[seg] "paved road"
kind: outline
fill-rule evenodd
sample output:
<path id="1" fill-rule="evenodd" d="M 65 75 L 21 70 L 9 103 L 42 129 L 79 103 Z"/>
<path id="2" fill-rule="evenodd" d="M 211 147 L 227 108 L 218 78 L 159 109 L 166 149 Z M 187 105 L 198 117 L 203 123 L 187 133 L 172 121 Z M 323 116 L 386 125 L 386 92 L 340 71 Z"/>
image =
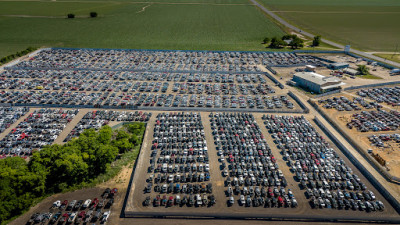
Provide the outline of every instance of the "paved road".
<path id="1" fill-rule="evenodd" d="M 291 29 L 300 33 L 305 36 L 312 38 L 316 35 L 307 32 L 302 30 L 290 24 L 284 20 L 276 14 L 267 9 L 256 1 L 257 0 L 250 0 L 251 2 L 262 10 L 280 23 L 285 26 Z M 350 52 L 375 60 L 387 63 L 397 67 L 400 68 L 400 63 L 395 62 L 379 57 L 373 55 L 365 52 L 353 49 L 351 49 Z M 341 49 L 344 49 L 344 45 L 339 44 L 331 41 L 330 40 L 322 39 L 323 42 Z"/>

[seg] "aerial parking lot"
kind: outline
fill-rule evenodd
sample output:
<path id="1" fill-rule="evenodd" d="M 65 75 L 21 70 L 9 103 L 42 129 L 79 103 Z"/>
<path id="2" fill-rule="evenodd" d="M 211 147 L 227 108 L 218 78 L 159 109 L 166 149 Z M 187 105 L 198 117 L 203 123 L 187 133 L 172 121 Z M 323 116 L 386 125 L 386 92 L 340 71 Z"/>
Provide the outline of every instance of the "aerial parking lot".
<path id="1" fill-rule="evenodd" d="M 294 112 L 302 111 L 298 105 L 287 95 L 287 91 L 277 87 L 276 82 L 266 76 L 266 68 L 272 65 L 288 67 L 307 64 L 324 65 L 319 59 L 308 55 L 296 55 L 292 53 L 232 52 L 151 51 L 131 50 L 101 50 L 85 49 L 79 50 L 57 49 L 44 49 L 34 56 L 9 67 L 0 73 L 0 103 L 6 104 L 38 106 L 64 106 L 144 109 L 151 110 L 155 109 L 164 110 L 175 107 L 175 110 L 196 109 L 228 110 L 233 111 L 263 111 L 268 110 Z"/>
<path id="2" fill-rule="evenodd" d="M 358 148 L 374 162 L 391 176 L 398 177 L 400 169 L 399 159 L 400 155 L 399 146 L 399 137 L 400 115 L 398 111 L 398 98 L 397 93 L 400 87 L 391 85 L 387 87 L 383 87 L 360 89 L 354 90 L 347 93 L 342 93 L 317 100 L 318 107 L 345 134 L 352 138 L 357 142 Z"/>
<path id="3" fill-rule="evenodd" d="M 149 120 L 144 142 L 134 174 L 125 209 L 125 217 L 160 216 L 217 217 L 239 218 L 276 216 L 286 218 L 299 217 L 310 218 L 318 218 L 369 219 L 396 218 L 395 211 L 373 186 L 323 134 L 312 121 L 312 117 L 296 116 L 266 115 L 258 113 L 210 113 L 168 112 L 159 114 Z M 196 130 L 189 134 L 197 137 L 183 144 L 178 137 L 185 134 L 184 130 Z M 300 151 L 300 144 L 305 150 Z M 174 128 L 168 128 L 174 123 Z"/>
<path id="4" fill-rule="evenodd" d="M 28 160 L 32 153 L 51 143 L 63 144 L 77 137 L 86 129 L 98 130 L 106 124 L 115 130 L 129 122 L 147 123 L 139 155 L 133 168 L 123 168 L 123 177 L 96 187 L 94 195 L 84 190 L 82 195 L 70 193 L 64 198 L 82 203 L 89 199 L 100 198 L 105 185 L 120 188 L 117 203 L 110 209 L 92 210 L 99 218 L 106 217 L 111 225 L 133 223 L 137 217 L 246 219 L 250 218 L 322 221 L 353 221 L 397 222 L 399 218 L 395 208 L 381 191 L 346 155 L 332 137 L 328 135 L 299 97 L 296 90 L 283 85 L 272 67 L 292 70 L 309 64 L 322 69 L 327 66 L 326 62 L 315 56 L 290 53 L 128 50 L 83 49 L 43 49 L 35 55 L 4 68 L 0 73 L 0 158 L 19 156 Z M 396 146 L 399 139 L 398 130 L 398 86 L 387 89 L 365 89 L 323 97 L 315 101 L 318 109 L 339 120 L 348 131 L 356 133 L 368 133 L 362 140 L 377 147 Z M 54 211 L 49 211 L 49 202 L 64 201 L 54 197 L 30 211 L 30 215 L 54 218 Z M 76 217 L 73 222 L 80 225 L 89 211 L 85 209 L 58 214 L 55 223 L 64 217 Z M 395 172 L 394 162 L 387 164 Z M 382 159 L 389 160 L 381 153 Z"/>

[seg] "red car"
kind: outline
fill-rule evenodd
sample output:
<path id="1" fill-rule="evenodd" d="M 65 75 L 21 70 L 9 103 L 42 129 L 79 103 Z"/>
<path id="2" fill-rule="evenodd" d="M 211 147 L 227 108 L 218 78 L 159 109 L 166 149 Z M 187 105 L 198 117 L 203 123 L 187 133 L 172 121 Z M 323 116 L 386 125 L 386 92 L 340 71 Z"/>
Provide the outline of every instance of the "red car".
<path id="1" fill-rule="evenodd" d="M 174 204 L 174 197 L 172 196 L 170 196 L 168 201 L 167 206 L 173 206 Z"/>
<path id="2" fill-rule="evenodd" d="M 281 196 L 278 197 L 278 201 L 281 207 L 282 206 L 284 205 L 284 202 Z"/>

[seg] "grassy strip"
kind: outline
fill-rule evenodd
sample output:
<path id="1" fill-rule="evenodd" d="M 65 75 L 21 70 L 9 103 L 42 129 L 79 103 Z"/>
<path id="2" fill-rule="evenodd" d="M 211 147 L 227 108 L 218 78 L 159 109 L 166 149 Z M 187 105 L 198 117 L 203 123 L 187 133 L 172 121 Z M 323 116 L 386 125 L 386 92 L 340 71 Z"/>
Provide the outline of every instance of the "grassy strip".
<path id="1" fill-rule="evenodd" d="M 391 61 L 400 63 L 400 55 L 399 53 L 395 54 L 380 54 L 376 53 L 378 54 L 372 54 L 379 57 L 380 57 L 384 59 L 390 60 Z"/>
<path id="2" fill-rule="evenodd" d="M 6 56 L 0 59 L 0 66 L 12 61 L 13 60 L 22 56 L 29 54 L 29 53 L 34 51 L 38 48 L 29 47 L 28 48 L 20 52 L 17 52 L 17 53 Z"/>
<path id="3" fill-rule="evenodd" d="M 357 75 L 355 76 L 363 79 L 383 79 L 383 78 L 370 74 L 366 74 L 368 75 Z"/>

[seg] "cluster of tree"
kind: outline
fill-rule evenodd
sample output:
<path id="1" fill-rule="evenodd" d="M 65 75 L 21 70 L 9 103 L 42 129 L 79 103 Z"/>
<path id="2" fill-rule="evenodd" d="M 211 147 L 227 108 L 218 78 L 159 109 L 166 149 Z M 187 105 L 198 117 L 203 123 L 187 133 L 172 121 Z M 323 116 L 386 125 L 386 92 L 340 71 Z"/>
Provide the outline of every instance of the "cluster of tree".
<path id="1" fill-rule="evenodd" d="M 294 34 L 292 35 L 285 35 L 280 38 L 278 37 L 274 37 L 271 39 L 268 38 L 268 37 L 263 40 L 263 44 L 267 44 L 270 42 L 269 46 L 267 47 L 272 48 L 282 48 L 286 46 L 290 46 L 293 49 L 301 48 L 304 47 L 304 41 L 296 35 Z M 287 44 L 286 40 L 290 40 L 289 41 Z"/>
<path id="2" fill-rule="evenodd" d="M 98 16 L 97 12 L 90 12 L 90 14 L 89 14 L 91 18 L 94 18 Z M 75 14 L 71 13 L 69 13 L 68 15 L 67 13 L 67 18 L 73 19 L 74 17 L 75 19 Z"/>
<path id="3" fill-rule="evenodd" d="M 145 128 L 145 123 L 133 123 L 124 125 L 124 127 L 114 132 L 109 126 L 104 126 L 97 132 L 93 129 L 86 130 L 79 137 L 63 145 L 56 145 L 47 146 L 33 154 L 29 162 L 19 157 L 10 157 L 0 161 L 0 224 L 13 217 L 20 214 L 25 210 L 31 206 L 35 199 L 45 195 L 59 192 L 84 182 L 88 182 L 105 172 L 110 165 L 116 158 L 118 154 L 128 151 L 141 144 Z"/>
<path id="4" fill-rule="evenodd" d="M 97 15 L 97 12 L 90 12 L 90 17 L 94 18 L 97 17 L 98 13 Z"/>
<path id="5" fill-rule="evenodd" d="M 28 47 L 28 48 L 20 52 L 18 52 L 14 54 L 6 56 L 0 59 L 0 65 L 7 63 L 17 58 L 25 55 L 36 50 L 36 48 L 30 47 Z"/>
<path id="6" fill-rule="evenodd" d="M 314 48 L 315 46 L 319 46 L 321 43 L 321 36 L 319 35 L 315 36 L 314 35 L 313 44 Z"/>
<path id="7" fill-rule="evenodd" d="M 361 74 L 359 75 L 368 75 L 369 73 L 369 68 L 365 65 L 358 65 L 357 71 Z"/>

